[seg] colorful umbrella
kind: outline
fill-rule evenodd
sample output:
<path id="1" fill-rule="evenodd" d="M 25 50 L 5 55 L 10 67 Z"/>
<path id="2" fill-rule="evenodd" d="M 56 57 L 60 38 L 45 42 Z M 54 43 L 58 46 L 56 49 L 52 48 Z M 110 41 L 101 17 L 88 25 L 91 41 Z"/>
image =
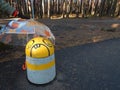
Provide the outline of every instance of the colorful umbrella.
<path id="1" fill-rule="evenodd" d="M 53 34 L 49 28 L 45 25 L 39 22 L 32 19 L 26 19 L 28 20 L 24 19 L 16 19 L 18 20 L 13 20 L 11 21 L 5 26 L 0 30 L 0 42 L 2 42 L 6 44 L 17 45 L 23 46 L 26 45 L 26 44 L 31 38 L 39 36 L 44 37 L 50 39 L 55 45 L 55 38 Z"/>

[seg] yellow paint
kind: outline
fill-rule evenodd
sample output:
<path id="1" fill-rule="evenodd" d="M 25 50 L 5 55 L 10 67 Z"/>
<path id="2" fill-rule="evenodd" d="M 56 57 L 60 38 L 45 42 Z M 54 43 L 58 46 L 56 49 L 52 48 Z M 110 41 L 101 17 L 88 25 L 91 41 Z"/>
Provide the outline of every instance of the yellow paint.
<path id="1" fill-rule="evenodd" d="M 45 70 L 50 68 L 55 65 L 55 60 L 53 60 L 47 63 L 38 65 L 33 64 L 29 63 L 26 59 L 26 64 L 28 69 L 33 70 Z"/>
<path id="2" fill-rule="evenodd" d="M 54 47 L 51 41 L 45 38 L 41 37 L 36 37 L 32 39 L 27 43 L 25 51 L 26 52 L 26 56 L 27 56 L 35 58 L 44 58 L 49 56 L 53 54 L 54 52 Z"/>

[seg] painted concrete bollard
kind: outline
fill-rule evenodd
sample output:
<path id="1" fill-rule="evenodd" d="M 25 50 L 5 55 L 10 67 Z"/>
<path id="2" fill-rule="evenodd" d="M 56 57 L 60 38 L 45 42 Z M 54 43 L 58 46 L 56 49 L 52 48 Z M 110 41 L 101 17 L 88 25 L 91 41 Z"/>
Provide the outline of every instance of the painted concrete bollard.
<path id="1" fill-rule="evenodd" d="M 41 37 L 38 37 L 31 39 L 27 44 L 25 49 L 26 57 L 27 74 L 27 77 L 29 81 L 35 84 L 44 84 L 48 83 L 54 79 L 56 75 L 55 62 L 54 50 L 54 46 L 48 39 Z"/>

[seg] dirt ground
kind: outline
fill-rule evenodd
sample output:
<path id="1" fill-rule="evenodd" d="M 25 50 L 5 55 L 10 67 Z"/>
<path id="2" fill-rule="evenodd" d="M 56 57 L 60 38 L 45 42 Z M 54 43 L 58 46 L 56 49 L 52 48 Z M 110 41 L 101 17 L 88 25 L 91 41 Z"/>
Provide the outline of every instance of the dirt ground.
<path id="1" fill-rule="evenodd" d="M 94 43 L 114 38 L 120 38 L 120 20 L 115 18 L 90 18 L 82 19 L 79 18 L 75 19 L 53 19 L 55 20 L 47 19 L 42 19 L 38 20 L 42 23 L 43 23 L 49 27 L 55 36 L 56 40 L 55 50 L 59 50 L 67 47 L 71 47 L 81 45 L 88 43 Z M 4 50 L 0 50 L 0 62 L 12 60 L 14 60 L 18 58 L 24 57 L 25 56 L 24 49 L 25 47 L 14 46 L 12 47 Z M 0 25 L 5 24 L 10 20 L 6 19 L 0 19 Z"/>

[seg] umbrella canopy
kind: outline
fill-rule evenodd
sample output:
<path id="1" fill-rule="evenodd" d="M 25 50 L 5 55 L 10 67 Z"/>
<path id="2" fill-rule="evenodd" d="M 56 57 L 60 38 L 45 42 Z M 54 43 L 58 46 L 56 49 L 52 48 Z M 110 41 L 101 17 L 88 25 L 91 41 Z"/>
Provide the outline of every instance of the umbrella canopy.
<path id="1" fill-rule="evenodd" d="M 26 44 L 31 38 L 40 36 L 43 37 L 50 39 L 53 43 L 54 45 L 55 43 L 55 38 L 53 34 L 49 28 L 45 25 L 39 22 L 32 19 L 26 19 L 28 20 L 24 19 L 16 19 L 18 20 L 13 20 L 11 21 L 5 26 L 0 30 L 0 42 L 2 42 L 6 44 L 17 45 L 23 46 L 26 45 Z"/>

